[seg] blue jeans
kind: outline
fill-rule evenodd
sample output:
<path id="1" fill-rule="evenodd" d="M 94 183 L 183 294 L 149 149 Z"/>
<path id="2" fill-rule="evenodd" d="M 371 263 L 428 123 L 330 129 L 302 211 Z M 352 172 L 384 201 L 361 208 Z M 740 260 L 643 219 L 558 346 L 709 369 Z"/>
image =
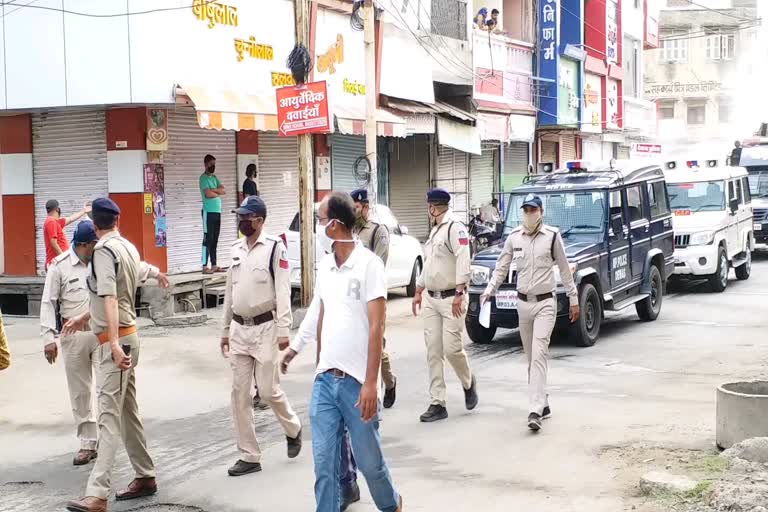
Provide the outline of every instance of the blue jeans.
<path id="1" fill-rule="evenodd" d="M 378 416 L 367 423 L 362 421 L 360 409 L 355 407 L 362 385 L 351 377 L 339 378 L 330 373 L 323 373 L 315 377 L 310 408 L 315 474 L 316 512 L 335 512 L 340 510 L 340 467 L 344 425 L 348 430 L 353 450 L 360 470 L 365 478 L 372 497 L 378 509 L 383 512 L 395 512 L 399 506 L 400 498 L 394 487 L 381 447 Z"/>
<path id="2" fill-rule="evenodd" d="M 341 447 L 340 474 L 340 483 L 342 491 L 351 487 L 357 482 L 357 465 L 353 455 L 352 448 L 351 439 L 348 431 L 345 426 L 343 439 Z"/>

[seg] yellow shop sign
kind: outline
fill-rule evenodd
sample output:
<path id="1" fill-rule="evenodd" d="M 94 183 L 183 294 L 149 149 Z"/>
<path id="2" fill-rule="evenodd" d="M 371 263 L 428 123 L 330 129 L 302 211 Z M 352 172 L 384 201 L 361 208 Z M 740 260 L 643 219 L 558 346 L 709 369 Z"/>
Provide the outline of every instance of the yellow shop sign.
<path id="1" fill-rule="evenodd" d="M 255 59 L 272 61 L 274 57 L 274 51 L 272 46 L 264 44 L 257 43 L 255 36 L 250 36 L 248 41 L 236 38 L 234 40 L 235 47 L 237 54 L 237 60 L 240 61 L 244 60 L 246 54 Z"/>
<path id="2" fill-rule="evenodd" d="M 197 18 L 202 21 L 208 21 L 208 27 L 212 29 L 218 24 L 228 25 L 238 27 L 238 15 L 236 7 L 221 4 L 215 1 L 203 0 L 194 0 L 192 7 L 192 11 Z"/>

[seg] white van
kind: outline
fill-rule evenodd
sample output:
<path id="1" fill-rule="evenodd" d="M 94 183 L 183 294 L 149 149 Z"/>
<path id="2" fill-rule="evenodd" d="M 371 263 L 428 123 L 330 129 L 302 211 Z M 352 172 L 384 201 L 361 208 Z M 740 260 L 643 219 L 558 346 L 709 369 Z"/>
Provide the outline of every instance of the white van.
<path id="1" fill-rule="evenodd" d="M 695 165 L 673 166 L 665 165 L 666 184 L 673 216 L 673 227 L 675 234 L 675 276 L 686 277 L 707 278 L 713 291 L 721 292 L 727 287 L 729 270 L 733 266 L 737 278 L 741 280 L 749 279 L 751 269 L 751 252 L 754 248 L 753 215 L 747 171 L 743 168 L 715 165 L 699 167 Z"/>

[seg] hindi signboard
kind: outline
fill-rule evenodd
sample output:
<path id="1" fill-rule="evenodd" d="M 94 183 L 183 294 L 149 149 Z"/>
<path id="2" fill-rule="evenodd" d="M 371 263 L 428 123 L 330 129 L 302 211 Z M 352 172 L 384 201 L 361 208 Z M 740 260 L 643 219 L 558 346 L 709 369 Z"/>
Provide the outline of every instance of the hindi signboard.
<path id="1" fill-rule="evenodd" d="M 320 81 L 297 86 L 290 86 L 276 89 L 277 112 L 279 135 L 284 136 L 291 136 L 310 133 L 327 133 L 331 131 L 331 124 L 328 105 L 327 87 L 325 81 Z"/>

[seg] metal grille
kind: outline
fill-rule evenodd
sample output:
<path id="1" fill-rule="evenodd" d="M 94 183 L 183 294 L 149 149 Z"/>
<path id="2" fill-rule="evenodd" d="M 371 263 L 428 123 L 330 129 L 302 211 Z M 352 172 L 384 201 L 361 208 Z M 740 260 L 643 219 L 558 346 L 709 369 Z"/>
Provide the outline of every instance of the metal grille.
<path id="1" fill-rule="evenodd" d="M 675 235 L 674 239 L 675 247 L 678 248 L 684 248 L 688 246 L 689 244 L 690 239 L 690 235 Z"/>
<path id="2" fill-rule="evenodd" d="M 259 191 L 260 195 L 267 205 L 267 218 L 265 228 L 269 234 L 281 234 L 287 230 L 292 219 L 296 215 L 299 208 L 299 196 L 298 169 L 299 165 L 298 142 L 297 137 L 281 137 L 275 133 L 259 132 Z"/>
<path id="3" fill-rule="evenodd" d="M 496 148 L 483 149 L 481 155 L 471 155 L 470 160 L 470 201 L 472 210 L 478 209 L 487 204 L 491 201 L 494 190 L 494 174 L 498 160 Z"/>
<path id="4" fill-rule="evenodd" d="M 560 166 L 565 166 L 566 161 L 575 160 L 577 155 L 576 148 L 576 141 L 574 136 L 566 135 L 561 136 L 561 160 L 559 163 Z"/>
<path id="5" fill-rule="evenodd" d="M 462 0 L 431 0 L 431 20 L 432 22 L 431 33 L 463 41 L 467 40 L 467 2 Z"/>
<path id="6" fill-rule="evenodd" d="M 355 177 L 354 170 L 354 163 L 356 159 L 366 155 L 365 137 L 353 135 L 343 135 L 335 134 L 330 137 L 331 153 L 331 170 L 332 186 L 333 190 L 350 192 L 355 189 L 367 186 L 367 183 L 362 183 Z"/>
<path id="7" fill-rule="evenodd" d="M 64 216 L 70 215 L 82 209 L 85 203 L 99 197 L 108 196 L 107 155 L 105 113 L 101 111 L 53 112 L 34 115 L 32 120 L 33 140 L 33 187 L 35 200 L 37 265 L 39 274 L 44 273 L 45 257 L 45 245 L 42 227 L 47 214 L 45 204 L 48 199 L 58 199 Z M 66 228 L 66 237 L 70 239 L 76 223 Z M 11 245 L 12 241 L 6 240 L 6 244 Z"/>
<path id="8" fill-rule="evenodd" d="M 768 209 L 756 208 L 754 208 L 753 211 L 754 222 L 760 222 L 765 221 L 768 217 Z"/>
<path id="9" fill-rule="evenodd" d="M 504 152 L 502 186 L 502 191 L 507 192 L 522 182 L 524 178 L 528 173 L 529 153 L 529 147 L 527 142 L 510 142 L 505 148 Z"/>
<path id="10" fill-rule="evenodd" d="M 435 187 L 444 189 L 452 195 L 451 206 L 454 212 L 456 219 L 466 223 L 468 219 L 467 198 L 468 174 L 467 176 L 469 155 L 465 153 L 446 146 L 438 146 L 439 152 L 437 166 L 437 176 Z"/>
<path id="11" fill-rule="evenodd" d="M 429 139 L 421 134 L 407 138 L 394 140 L 393 151 L 390 155 L 390 186 L 391 192 L 390 208 L 400 224 L 409 228 L 409 234 L 421 240 L 425 240 L 429 233 L 429 228 L 426 201 L 426 194 L 429 187 L 429 174 L 430 162 Z"/>

